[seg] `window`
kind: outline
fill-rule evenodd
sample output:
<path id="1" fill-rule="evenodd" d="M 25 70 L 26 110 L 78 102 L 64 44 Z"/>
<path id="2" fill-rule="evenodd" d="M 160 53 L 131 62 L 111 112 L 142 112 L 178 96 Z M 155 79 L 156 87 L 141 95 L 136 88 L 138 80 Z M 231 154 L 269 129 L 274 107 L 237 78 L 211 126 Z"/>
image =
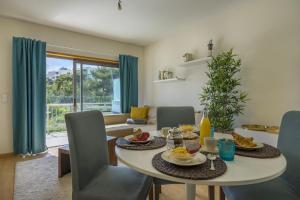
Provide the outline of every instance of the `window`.
<path id="1" fill-rule="evenodd" d="M 47 129 L 47 133 L 60 132 L 65 130 L 64 114 L 70 112 L 76 112 L 91 110 L 99 110 L 103 112 L 103 114 L 118 113 L 120 112 L 120 90 L 119 69 L 116 61 L 107 61 L 100 59 L 100 61 L 94 60 L 97 58 L 88 59 L 85 56 L 83 60 L 76 57 L 72 58 L 65 56 L 54 56 L 49 54 L 46 61 L 47 65 L 46 75 L 47 79 Z"/>
<path id="2" fill-rule="evenodd" d="M 75 62 L 76 67 L 76 71 L 75 71 L 77 79 L 76 80 L 76 110 L 84 111 L 91 110 L 99 110 L 105 113 L 120 113 L 120 95 L 119 68 L 113 67 L 109 67 L 101 65 L 88 63 L 84 62 Z"/>

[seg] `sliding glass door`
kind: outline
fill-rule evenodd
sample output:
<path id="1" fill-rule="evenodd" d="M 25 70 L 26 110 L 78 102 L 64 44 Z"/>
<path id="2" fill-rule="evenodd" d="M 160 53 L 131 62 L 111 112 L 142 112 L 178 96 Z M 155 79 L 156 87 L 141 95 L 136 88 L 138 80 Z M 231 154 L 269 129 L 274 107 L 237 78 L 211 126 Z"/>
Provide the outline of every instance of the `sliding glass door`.
<path id="1" fill-rule="evenodd" d="M 112 113 L 120 113 L 120 93 L 119 68 L 115 65 L 103 63 L 91 62 L 83 61 L 81 60 L 47 57 L 47 122 L 46 126 L 47 134 L 53 136 L 58 135 L 66 131 L 64 116 L 66 113 L 73 112 L 78 112 L 92 110 L 97 110 L 102 111 L 104 115 Z"/>
<path id="2" fill-rule="evenodd" d="M 46 64 L 47 64 L 46 75 L 46 99 L 47 107 L 46 114 L 47 118 L 46 123 L 46 134 L 55 136 L 60 133 L 66 130 L 64 118 L 65 113 L 74 112 L 73 99 L 73 60 L 57 58 L 47 57 Z"/>

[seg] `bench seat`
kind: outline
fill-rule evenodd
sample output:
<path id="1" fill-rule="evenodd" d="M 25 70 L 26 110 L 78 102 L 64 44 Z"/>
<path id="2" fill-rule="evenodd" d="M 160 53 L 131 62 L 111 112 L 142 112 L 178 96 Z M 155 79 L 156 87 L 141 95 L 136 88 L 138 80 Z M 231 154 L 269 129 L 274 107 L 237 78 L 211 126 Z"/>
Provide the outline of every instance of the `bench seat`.
<path id="1" fill-rule="evenodd" d="M 140 128 L 144 131 L 149 131 L 156 130 L 156 125 L 152 124 L 132 124 L 123 123 L 119 124 L 105 125 L 106 129 L 107 135 L 117 137 L 121 137 L 132 134 L 134 128 Z"/>

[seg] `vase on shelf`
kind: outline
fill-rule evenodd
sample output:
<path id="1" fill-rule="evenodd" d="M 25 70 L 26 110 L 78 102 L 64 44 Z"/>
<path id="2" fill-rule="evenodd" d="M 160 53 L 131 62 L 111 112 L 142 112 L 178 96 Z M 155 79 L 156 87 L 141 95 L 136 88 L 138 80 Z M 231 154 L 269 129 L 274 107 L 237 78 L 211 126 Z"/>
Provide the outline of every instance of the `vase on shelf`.
<path id="1" fill-rule="evenodd" d="M 193 60 L 193 55 L 190 53 L 186 53 L 183 55 L 184 61 L 184 62 L 188 62 Z"/>
<path id="2" fill-rule="evenodd" d="M 212 57 L 213 44 L 212 39 L 211 39 L 208 44 L 208 57 Z"/>

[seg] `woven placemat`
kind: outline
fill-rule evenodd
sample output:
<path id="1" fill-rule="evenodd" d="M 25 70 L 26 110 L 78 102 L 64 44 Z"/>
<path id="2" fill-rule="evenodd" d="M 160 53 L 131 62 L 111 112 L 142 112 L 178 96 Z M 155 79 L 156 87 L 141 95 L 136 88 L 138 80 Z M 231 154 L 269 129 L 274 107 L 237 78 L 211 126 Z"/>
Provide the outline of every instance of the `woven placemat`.
<path id="1" fill-rule="evenodd" d="M 239 149 L 236 148 L 236 150 L 235 154 L 241 156 L 257 158 L 274 158 L 280 156 L 281 154 L 280 150 L 270 145 L 266 144 L 264 144 L 264 147 L 260 149 L 248 151 Z"/>
<path id="2" fill-rule="evenodd" d="M 222 175 L 226 172 L 227 168 L 226 163 L 219 158 L 218 158 L 214 161 L 214 165 L 216 170 L 210 170 L 210 160 L 208 160 L 204 163 L 199 165 L 193 166 L 178 166 L 174 164 L 168 162 L 162 159 L 161 156 L 162 153 L 158 153 L 153 157 L 152 162 L 153 167 L 162 173 L 172 176 L 180 178 L 196 180 L 203 180 L 215 178 Z"/>
<path id="3" fill-rule="evenodd" d="M 131 150 L 148 150 L 160 148 L 166 145 L 166 139 L 161 137 L 153 137 L 155 138 L 151 141 L 145 144 L 134 144 L 127 141 L 126 139 L 122 138 L 118 138 L 116 142 L 116 145 L 121 148 Z"/>

